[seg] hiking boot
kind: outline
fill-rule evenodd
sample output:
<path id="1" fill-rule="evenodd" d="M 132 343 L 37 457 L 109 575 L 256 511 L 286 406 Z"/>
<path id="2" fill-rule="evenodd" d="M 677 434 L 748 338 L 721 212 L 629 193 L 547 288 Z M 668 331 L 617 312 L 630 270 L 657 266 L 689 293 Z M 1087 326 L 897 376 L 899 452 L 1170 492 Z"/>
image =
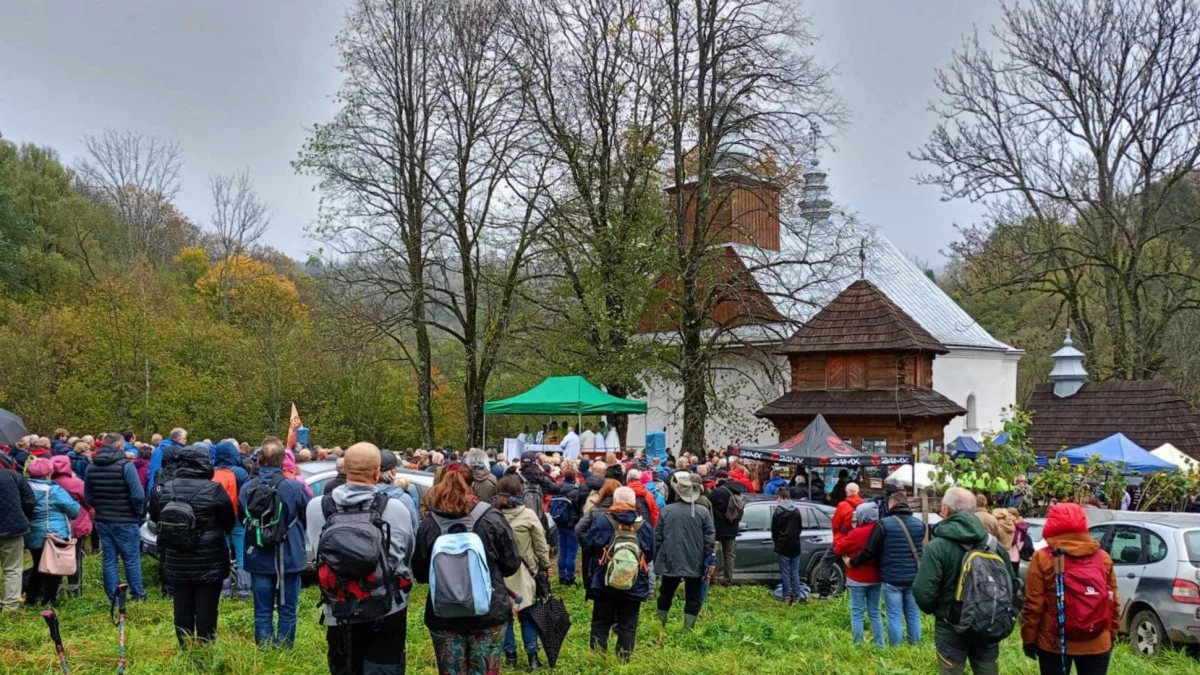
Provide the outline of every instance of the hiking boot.
<path id="1" fill-rule="evenodd" d="M 519 667 L 516 651 L 512 653 L 505 653 L 505 667 L 512 669 L 515 669 Z"/>
<path id="2" fill-rule="evenodd" d="M 696 615 L 684 614 L 684 626 L 685 630 L 690 630 L 694 629 L 695 624 L 698 618 Z"/>
<path id="3" fill-rule="evenodd" d="M 528 656 L 529 670 L 534 671 L 539 670 L 543 668 L 543 664 L 540 660 L 537 652 L 528 652 L 527 655 Z"/>
<path id="4" fill-rule="evenodd" d="M 657 610 L 657 617 L 661 624 L 665 627 L 668 621 L 668 611 L 661 610 Z"/>

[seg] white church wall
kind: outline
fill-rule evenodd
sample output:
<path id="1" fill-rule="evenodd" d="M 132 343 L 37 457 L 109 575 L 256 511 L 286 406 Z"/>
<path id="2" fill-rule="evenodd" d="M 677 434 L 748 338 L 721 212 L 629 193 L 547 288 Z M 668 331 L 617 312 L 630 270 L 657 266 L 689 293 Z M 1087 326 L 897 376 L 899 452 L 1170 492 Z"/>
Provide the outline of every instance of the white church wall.
<path id="1" fill-rule="evenodd" d="M 983 350 L 953 348 L 950 354 L 938 356 L 934 361 L 933 389 L 970 411 L 971 398 L 974 398 L 974 413 L 954 418 L 944 430 L 947 443 L 962 434 L 980 439 L 984 430 L 998 430 L 1003 420 L 1004 411 L 1016 402 L 1017 363 L 1022 354 Z M 967 426 L 972 417 L 975 427 Z"/>

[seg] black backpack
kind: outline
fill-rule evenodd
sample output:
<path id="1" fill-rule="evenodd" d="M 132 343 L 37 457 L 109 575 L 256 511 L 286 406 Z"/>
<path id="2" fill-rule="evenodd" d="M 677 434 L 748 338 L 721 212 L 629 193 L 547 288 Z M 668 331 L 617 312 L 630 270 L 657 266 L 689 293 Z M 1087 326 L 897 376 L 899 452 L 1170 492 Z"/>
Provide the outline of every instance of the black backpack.
<path id="1" fill-rule="evenodd" d="M 286 541 L 289 528 L 293 524 L 284 520 L 284 507 L 277 488 L 286 479 L 282 474 L 278 474 L 268 482 L 256 478 L 246 491 L 244 510 L 245 539 L 247 547 L 266 549 L 275 548 Z"/>
<path id="2" fill-rule="evenodd" d="M 176 499 L 174 489 L 166 484 L 161 491 L 161 499 L 167 501 L 159 513 L 157 524 L 157 545 L 174 551 L 193 552 L 199 547 L 200 527 L 192 507 L 188 502 Z"/>
<path id="3" fill-rule="evenodd" d="M 319 538 L 316 556 L 318 580 L 321 591 L 321 603 L 328 606 L 337 623 L 360 623 L 378 620 L 390 614 L 397 591 L 395 575 L 389 564 L 388 555 L 391 537 L 390 525 L 382 518 L 389 496 L 379 491 L 369 503 L 352 509 L 340 509 L 330 496 L 323 497 L 321 504 L 325 522 Z"/>
<path id="4" fill-rule="evenodd" d="M 959 621 L 951 625 L 957 633 L 982 639 L 989 642 L 999 642 L 1009 635 L 1016 625 L 1017 610 L 1013 600 L 1014 594 L 1010 561 L 996 553 L 997 538 L 989 534 L 983 546 L 973 548 L 960 544 L 965 551 L 954 599 L 961 604 Z"/>

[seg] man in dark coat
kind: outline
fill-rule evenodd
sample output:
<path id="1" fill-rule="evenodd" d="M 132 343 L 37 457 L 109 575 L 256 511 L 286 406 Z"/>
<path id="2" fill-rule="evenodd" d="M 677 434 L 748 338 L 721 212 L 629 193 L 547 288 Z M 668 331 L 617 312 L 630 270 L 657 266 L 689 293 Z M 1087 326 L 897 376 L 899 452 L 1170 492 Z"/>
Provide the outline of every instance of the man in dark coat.
<path id="1" fill-rule="evenodd" d="M 782 487 L 777 490 L 777 502 L 772 517 L 771 526 L 772 540 L 775 552 L 778 556 L 783 594 L 782 598 L 785 603 L 790 605 L 802 600 L 800 589 L 800 566 L 802 517 L 791 496 L 791 489 L 800 492 L 800 488 L 790 488 Z"/>
<path id="2" fill-rule="evenodd" d="M 27 481 L 16 469 L 15 463 L 9 463 L 0 473 L 0 566 L 3 572 L 3 596 L 0 602 L 0 611 L 15 611 L 19 608 L 22 585 L 22 573 L 24 561 L 24 536 L 30 532 L 30 518 L 34 512 L 35 497 Z"/>
<path id="3" fill-rule="evenodd" d="M 727 471 L 718 469 L 716 485 L 709 495 L 709 499 L 712 504 L 716 538 L 720 549 L 717 561 L 722 573 L 722 580 L 725 585 L 731 584 L 735 563 L 735 546 L 741 517 L 731 521 L 727 516 L 729 503 L 734 495 L 744 495 L 745 489 L 738 481 L 730 480 Z"/>
<path id="4" fill-rule="evenodd" d="M 140 599 L 145 597 L 141 568 L 139 524 L 144 509 L 145 494 L 135 466 L 126 458 L 124 438 L 119 434 L 112 433 L 105 435 L 101 449 L 94 456 L 85 481 L 85 501 L 94 507 L 94 529 L 98 533 L 102 549 L 103 586 L 108 597 L 113 598 L 118 585 L 118 556 L 123 563 L 132 598 Z"/>
<path id="5" fill-rule="evenodd" d="M 665 507 L 660 514 L 655 533 L 656 555 L 654 561 L 654 572 L 663 578 L 657 605 L 657 615 L 662 625 L 666 625 L 670 608 L 679 585 L 683 582 L 685 591 L 684 626 L 688 631 L 694 627 L 701 609 L 702 583 L 707 573 L 706 561 L 715 544 L 715 532 L 711 511 L 696 504 L 702 491 L 699 481 L 691 473 L 679 471 L 672 476 L 673 489 L 679 499 Z"/>

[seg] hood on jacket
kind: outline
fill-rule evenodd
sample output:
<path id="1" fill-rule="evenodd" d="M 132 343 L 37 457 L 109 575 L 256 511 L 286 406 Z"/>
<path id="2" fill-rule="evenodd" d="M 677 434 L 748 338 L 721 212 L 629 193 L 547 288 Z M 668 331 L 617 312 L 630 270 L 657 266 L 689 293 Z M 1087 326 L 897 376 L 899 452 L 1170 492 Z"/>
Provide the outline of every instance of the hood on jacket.
<path id="1" fill-rule="evenodd" d="M 238 448 L 232 441 L 224 440 L 214 446 L 214 468 L 244 468 Z"/>
<path id="2" fill-rule="evenodd" d="M 173 476 L 177 478 L 198 478 L 211 480 L 213 476 L 213 470 L 210 453 L 207 447 L 203 445 L 198 444 L 187 446 L 167 455 L 164 459 L 164 471 L 169 466 Z"/>
<path id="3" fill-rule="evenodd" d="M 851 505 L 852 509 L 856 509 L 865 502 L 860 494 L 854 494 L 852 495 L 847 495 L 843 501 Z"/>
<path id="4" fill-rule="evenodd" d="M 979 518 L 972 513 L 954 513 L 936 526 L 935 535 L 953 542 L 973 547 L 977 546 L 987 539 L 988 534 Z"/>
<path id="5" fill-rule="evenodd" d="M 997 508 L 992 511 L 992 514 L 997 520 L 999 528 L 1002 533 L 1007 533 L 1007 536 L 1011 536 L 1016 530 L 1016 519 L 1006 508 Z"/>
<path id="6" fill-rule="evenodd" d="M 56 478 L 62 476 L 73 476 L 73 472 L 70 459 L 67 455 L 56 455 L 51 460 L 52 477 Z"/>
<path id="7" fill-rule="evenodd" d="M 125 452 L 110 445 L 103 445 L 92 458 L 92 463 L 97 466 L 105 466 L 110 465 L 118 461 L 126 458 Z"/>
<path id="8" fill-rule="evenodd" d="M 789 498 L 781 501 L 776 500 L 775 505 L 776 509 L 787 511 L 791 511 L 796 509 L 796 503 Z"/>
<path id="9" fill-rule="evenodd" d="M 333 489 L 331 496 L 335 505 L 339 507 L 353 507 L 364 506 L 370 503 L 374 498 L 376 491 L 375 486 L 346 483 Z"/>
<path id="10" fill-rule="evenodd" d="M 1099 542 L 1086 533 L 1072 532 L 1065 532 L 1045 539 L 1049 548 L 1053 550 L 1061 550 L 1071 557 L 1082 557 L 1089 556 L 1097 551 L 1100 547 Z"/>
<path id="11" fill-rule="evenodd" d="M 1087 533 L 1088 525 L 1085 511 L 1078 504 L 1070 502 L 1058 503 L 1050 508 L 1042 533 L 1047 542 L 1051 537 L 1069 533 Z"/>
<path id="12" fill-rule="evenodd" d="M 702 492 L 702 487 L 694 475 L 686 471 L 677 471 L 670 478 L 672 489 L 679 500 L 688 503 L 696 503 Z"/>
<path id="13" fill-rule="evenodd" d="M 473 478 L 475 482 L 487 482 L 490 477 L 494 481 L 495 479 L 491 472 L 490 466 L 475 466 L 471 468 Z"/>
<path id="14" fill-rule="evenodd" d="M 859 527 L 865 525 L 874 523 L 879 520 L 879 512 L 878 505 L 874 502 L 863 502 L 856 507 L 852 519 L 855 527 Z"/>
<path id="15" fill-rule="evenodd" d="M 624 484 L 626 479 L 625 470 L 623 464 L 618 462 L 610 466 L 607 467 L 605 472 L 604 477 L 616 480 Z"/>
<path id="16" fill-rule="evenodd" d="M 625 508 L 627 509 L 614 510 L 610 508 L 606 513 L 618 522 L 624 525 L 629 525 L 634 523 L 640 515 L 635 508 L 633 509 Z"/>

